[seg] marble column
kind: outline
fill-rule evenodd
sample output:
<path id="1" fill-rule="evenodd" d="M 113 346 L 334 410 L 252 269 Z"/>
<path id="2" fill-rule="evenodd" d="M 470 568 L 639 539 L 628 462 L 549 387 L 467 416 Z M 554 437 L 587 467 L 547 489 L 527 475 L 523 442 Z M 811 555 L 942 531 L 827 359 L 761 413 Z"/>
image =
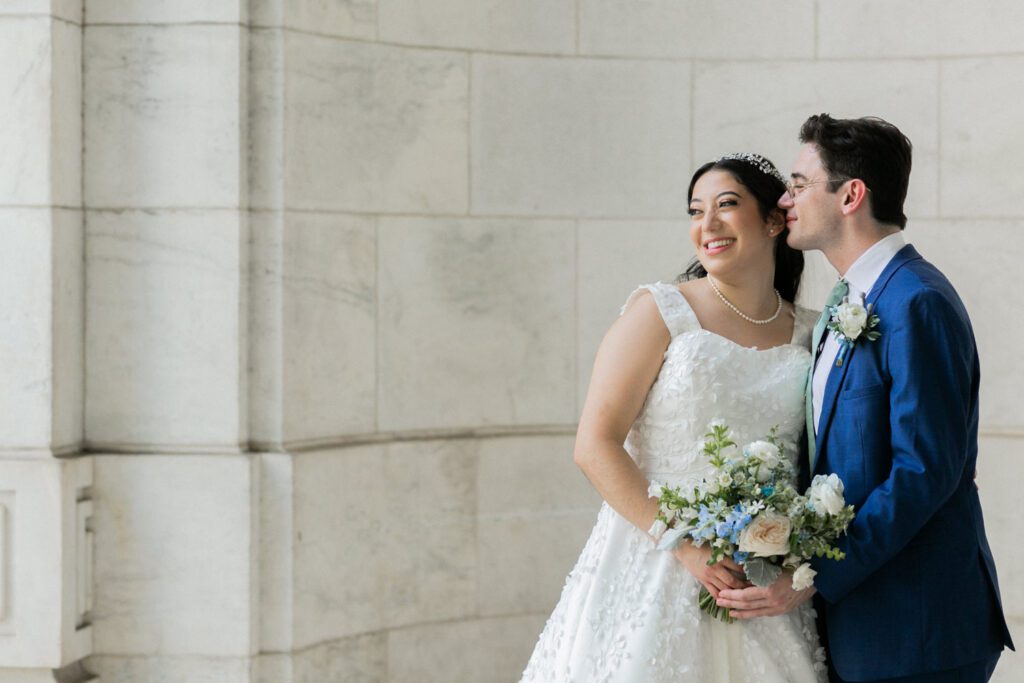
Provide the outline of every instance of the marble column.
<path id="1" fill-rule="evenodd" d="M 84 194 L 86 237 L 85 440 L 95 460 L 96 596 L 94 653 L 87 666 L 110 681 L 252 681 L 258 629 L 259 467 L 248 451 L 248 276 L 247 145 L 248 2 L 131 2 L 89 0 L 84 27 Z"/>
<path id="2" fill-rule="evenodd" d="M 2 360 L 0 364 L 0 681 L 26 683 L 60 680 L 83 681 L 89 678 L 80 663 L 93 649 L 93 593 L 92 589 L 93 485 L 92 458 L 82 456 L 83 328 L 83 239 L 81 194 L 81 1 L 20 0 L 0 6 L 0 211 L 0 279 Z"/>

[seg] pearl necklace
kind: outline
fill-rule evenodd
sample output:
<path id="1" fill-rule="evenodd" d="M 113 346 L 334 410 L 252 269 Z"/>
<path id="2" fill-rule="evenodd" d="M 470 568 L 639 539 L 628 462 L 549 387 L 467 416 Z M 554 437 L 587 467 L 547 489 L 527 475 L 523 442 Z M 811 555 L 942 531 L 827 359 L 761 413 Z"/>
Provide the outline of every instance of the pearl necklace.
<path id="1" fill-rule="evenodd" d="M 759 320 L 750 317 L 742 312 L 731 302 L 727 299 L 719 289 L 709 273 L 707 279 L 712 289 L 726 306 L 743 319 L 755 325 L 763 325 L 768 324 L 776 320 L 780 314 L 783 307 L 782 298 L 777 289 L 774 290 L 777 300 L 777 307 L 773 315 L 767 319 Z"/>

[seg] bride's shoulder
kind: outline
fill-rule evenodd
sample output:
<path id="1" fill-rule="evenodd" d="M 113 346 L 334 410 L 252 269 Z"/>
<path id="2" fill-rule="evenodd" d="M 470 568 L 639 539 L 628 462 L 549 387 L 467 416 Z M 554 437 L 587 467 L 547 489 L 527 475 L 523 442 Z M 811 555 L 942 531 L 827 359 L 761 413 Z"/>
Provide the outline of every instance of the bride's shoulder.
<path id="1" fill-rule="evenodd" d="M 656 312 L 673 337 L 688 328 L 693 315 L 688 302 L 681 292 L 677 283 L 658 282 L 639 286 L 630 295 L 620 311 L 620 316 L 624 316 L 634 309 L 639 309 L 638 313 L 647 318 Z"/>

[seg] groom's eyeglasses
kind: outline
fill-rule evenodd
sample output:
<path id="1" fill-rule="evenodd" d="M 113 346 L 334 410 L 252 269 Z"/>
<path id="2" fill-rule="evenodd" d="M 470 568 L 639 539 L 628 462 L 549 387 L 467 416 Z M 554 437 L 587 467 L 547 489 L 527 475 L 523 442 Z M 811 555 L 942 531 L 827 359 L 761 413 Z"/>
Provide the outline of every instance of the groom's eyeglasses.
<path id="1" fill-rule="evenodd" d="M 792 180 L 786 184 L 786 189 L 791 198 L 794 198 L 801 193 L 808 187 L 816 184 L 832 182 L 839 183 L 843 183 L 853 179 L 848 177 L 830 178 L 822 180 L 808 181 L 803 181 L 797 182 Z M 867 188 L 869 192 L 871 188 Z"/>

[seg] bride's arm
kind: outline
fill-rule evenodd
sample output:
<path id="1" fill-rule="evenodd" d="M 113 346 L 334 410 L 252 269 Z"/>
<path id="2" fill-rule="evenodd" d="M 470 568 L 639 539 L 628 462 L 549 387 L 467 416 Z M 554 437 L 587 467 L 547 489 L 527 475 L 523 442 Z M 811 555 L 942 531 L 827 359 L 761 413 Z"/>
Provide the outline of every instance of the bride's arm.
<path id="1" fill-rule="evenodd" d="M 637 298 L 611 327 L 599 347 L 578 429 L 573 459 L 607 503 L 620 515 L 646 533 L 658 515 L 658 501 L 648 496 L 649 482 L 623 447 L 628 432 L 643 406 L 645 399 L 660 370 L 670 337 L 652 296 L 645 294 Z M 696 548 L 684 542 L 675 552 L 677 559 L 716 597 L 722 588 L 741 588 L 746 584 L 729 572 L 743 570 L 727 558 L 712 567 L 707 566 L 708 548 Z"/>
<path id="2" fill-rule="evenodd" d="M 650 528 L 658 513 L 657 500 L 648 497 L 648 482 L 623 447 L 626 436 L 643 406 L 645 399 L 659 372 L 670 336 L 650 292 L 636 298 L 610 328 L 599 346 L 579 424 L 574 451 L 574 460 L 600 494 L 616 512 L 645 532 Z"/>

